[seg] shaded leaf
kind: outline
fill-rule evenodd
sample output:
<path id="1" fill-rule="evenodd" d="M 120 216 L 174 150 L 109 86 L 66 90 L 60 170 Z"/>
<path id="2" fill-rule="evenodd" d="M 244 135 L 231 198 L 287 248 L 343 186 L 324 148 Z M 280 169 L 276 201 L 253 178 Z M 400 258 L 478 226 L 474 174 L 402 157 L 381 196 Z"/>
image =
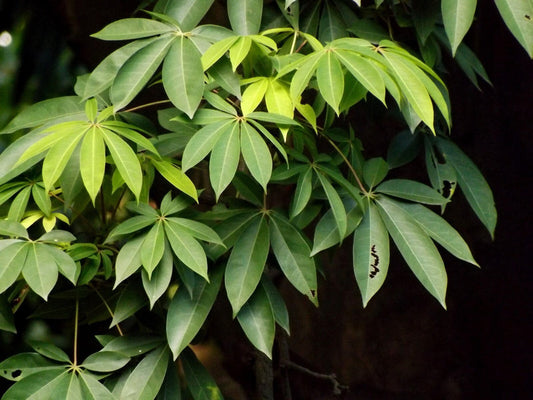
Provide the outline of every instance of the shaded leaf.
<path id="1" fill-rule="evenodd" d="M 136 283 L 130 283 L 122 290 L 116 304 L 109 329 L 133 315 L 146 304 L 146 299 L 142 296 L 139 295 L 139 285 Z"/>
<path id="2" fill-rule="evenodd" d="M 194 400 L 223 400 L 222 394 L 216 383 L 205 368 L 197 359 L 194 353 L 189 349 L 185 349 L 180 358 L 183 368 L 188 389 L 189 389 Z"/>
<path id="3" fill-rule="evenodd" d="M 211 184 L 218 199 L 227 186 L 229 185 L 235 174 L 237 169 L 240 157 L 240 139 L 239 134 L 240 129 L 239 124 L 234 123 L 232 127 L 231 131 L 224 133 L 214 145 L 211 153 L 209 167 L 209 175 Z"/>
<path id="4" fill-rule="evenodd" d="M 282 297 L 278 290 L 274 285 L 269 278 L 263 276 L 261 283 L 269 302 L 276 322 L 283 328 L 288 335 L 290 334 L 290 328 L 288 311 L 285 302 Z"/>
<path id="5" fill-rule="evenodd" d="M 81 366 L 89 370 L 97 372 L 110 372 L 115 371 L 121 368 L 127 364 L 130 360 L 130 358 L 122 354 L 117 352 L 105 351 L 100 351 L 90 355 L 82 362 Z"/>
<path id="6" fill-rule="evenodd" d="M 70 359 L 68 355 L 64 351 L 53 344 L 49 342 L 40 341 L 36 340 L 29 340 L 28 343 L 35 351 L 44 356 L 52 360 L 66 363 L 70 363 Z"/>
<path id="7" fill-rule="evenodd" d="M 435 190 L 430 187 L 419 182 L 405 179 L 391 179 L 382 183 L 376 188 L 376 192 L 383 193 L 392 196 L 421 203 L 435 205 L 445 205 L 449 200 L 445 198 Z"/>

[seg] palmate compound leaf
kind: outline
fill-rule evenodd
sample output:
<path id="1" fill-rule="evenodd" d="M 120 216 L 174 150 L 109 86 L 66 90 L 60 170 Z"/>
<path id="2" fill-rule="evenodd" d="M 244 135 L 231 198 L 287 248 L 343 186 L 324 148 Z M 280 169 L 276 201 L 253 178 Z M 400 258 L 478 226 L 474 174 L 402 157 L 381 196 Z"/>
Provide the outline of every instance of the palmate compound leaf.
<path id="1" fill-rule="evenodd" d="M 353 241 L 353 265 L 355 277 L 362 296 L 363 306 L 365 308 L 369 301 L 377 292 L 383 284 L 386 278 L 388 270 L 390 256 L 389 245 L 389 235 L 375 205 L 370 203 L 365 213 L 359 226 L 355 229 Z"/>
<path id="2" fill-rule="evenodd" d="M 187 386 L 194 400 L 223 400 L 222 394 L 216 383 L 209 373 L 196 357 L 192 349 L 186 348 L 181 355 L 180 359 L 183 369 Z"/>
<path id="3" fill-rule="evenodd" d="M 185 287 L 179 288 L 177 292 L 171 301 L 167 315 L 166 330 L 168 344 L 173 354 L 175 360 L 194 338 L 202 326 L 216 299 L 222 281 L 223 269 L 218 267 L 210 276 L 210 282 L 194 274 L 193 292 L 191 297 Z"/>
<path id="4" fill-rule="evenodd" d="M 303 233 L 293 225 L 283 216 L 276 212 L 270 213 L 270 219 L 269 223 L 272 249 L 280 267 L 287 278 L 296 289 L 306 296 L 316 305 L 318 305 L 317 290 L 317 281 L 315 261 L 310 255 L 311 250 L 307 242 Z"/>
<path id="5" fill-rule="evenodd" d="M 447 284 L 447 277 L 443 262 L 437 249 L 427 233 L 423 230 L 413 217 L 408 213 L 394 200 L 382 195 L 376 201 L 380 215 L 389 233 L 404 259 L 422 285 L 435 297 L 444 308 L 446 308 L 445 299 Z"/>
<path id="6" fill-rule="evenodd" d="M 227 295 L 233 310 L 234 317 L 254 292 L 261 279 L 270 247 L 269 231 L 266 219 L 262 216 L 257 216 L 240 235 L 235 244 L 226 265 L 225 280 L 225 286 Z"/>
<path id="7" fill-rule="evenodd" d="M 258 286 L 253 294 L 247 302 L 242 307 L 237 315 L 237 319 L 248 339 L 254 346 L 268 357 L 272 359 L 272 347 L 274 342 L 275 332 L 275 320 L 272 307 L 268 297 L 262 286 Z"/>

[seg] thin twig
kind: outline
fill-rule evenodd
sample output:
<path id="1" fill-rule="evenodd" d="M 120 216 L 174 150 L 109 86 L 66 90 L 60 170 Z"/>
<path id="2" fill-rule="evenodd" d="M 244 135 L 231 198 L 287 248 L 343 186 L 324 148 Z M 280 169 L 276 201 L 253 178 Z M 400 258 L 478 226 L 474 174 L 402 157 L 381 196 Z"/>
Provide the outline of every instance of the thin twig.
<path id="1" fill-rule="evenodd" d="M 306 374 L 315 378 L 323 380 L 327 380 L 331 382 L 333 386 L 333 394 L 338 395 L 342 394 L 342 391 L 348 389 L 348 386 L 340 384 L 335 373 L 325 374 L 316 372 L 309 369 L 293 362 L 289 360 L 286 360 L 283 366 Z"/>
<path id="2" fill-rule="evenodd" d="M 91 287 L 96 293 L 102 301 L 107 310 L 112 318 L 114 318 L 114 314 L 110 307 L 106 301 L 95 286 L 93 285 L 91 285 Z M 124 336 L 124 335 L 118 323 L 117 322 L 116 327 L 118 332 L 120 336 Z"/>

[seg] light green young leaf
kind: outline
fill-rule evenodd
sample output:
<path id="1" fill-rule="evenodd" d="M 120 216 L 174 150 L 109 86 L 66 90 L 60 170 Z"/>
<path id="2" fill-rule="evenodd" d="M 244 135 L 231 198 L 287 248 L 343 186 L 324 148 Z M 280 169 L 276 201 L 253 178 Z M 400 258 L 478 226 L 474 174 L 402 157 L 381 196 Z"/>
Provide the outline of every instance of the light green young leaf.
<path id="1" fill-rule="evenodd" d="M 228 0 L 227 5 L 228 15 L 232 29 L 235 32 L 239 35 L 251 35 L 256 34 L 259 32 L 262 16 L 263 4 L 263 0 Z"/>
<path id="2" fill-rule="evenodd" d="M 207 280 L 208 279 L 207 270 L 207 259 L 204 251 L 199 242 L 195 239 L 184 229 L 180 225 L 173 221 L 166 219 L 164 222 L 164 227 L 167 239 L 169 242 L 175 255 L 189 268 Z"/>
<path id="3" fill-rule="evenodd" d="M 11 203 L 8 213 L 7 218 L 8 221 L 20 222 L 25 213 L 31 193 L 31 186 L 27 186 L 26 188 L 22 189 Z"/>
<path id="4" fill-rule="evenodd" d="M 141 259 L 144 269 L 147 273 L 149 278 L 151 277 L 153 271 L 159 263 L 162 257 L 166 246 L 163 224 L 162 220 L 158 220 L 146 235 L 141 248 Z"/>
<path id="5" fill-rule="evenodd" d="M 370 300 L 382 286 L 386 278 L 388 270 L 390 257 L 389 244 L 389 235 L 375 205 L 371 203 L 363 217 L 361 224 L 355 229 L 353 244 L 353 265 L 355 277 L 362 296 L 363 306 L 364 308 Z"/>
<path id="6" fill-rule="evenodd" d="M 293 77 L 291 81 L 290 92 L 293 102 L 296 102 L 300 97 L 302 93 L 307 87 L 318 66 L 319 63 L 323 56 L 325 56 L 325 52 L 321 51 L 319 52 L 311 53 L 305 57 L 305 61 L 300 65 Z"/>
<path id="7" fill-rule="evenodd" d="M 254 346 L 268 357 L 272 359 L 272 349 L 275 333 L 275 321 L 273 311 L 268 297 L 262 286 L 258 286 L 255 292 L 249 300 L 241 309 L 237 316 L 237 320 L 247 337 Z"/>
<path id="8" fill-rule="evenodd" d="M 235 72 L 237 68 L 242 62 L 246 57 L 250 51 L 252 43 L 252 40 L 247 36 L 241 36 L 231 47 L 229 50 L 229 54 L 230 60 L 232 66 L 232 70 Z"/>
<path id="9" fill-rule="evenodd" d="M 236 172 L 239 163 L 240 155 L 240 124 L 234 122 L 231 131 L 224 133 L 215 144 L 211 153 L 209 167 L 209 173 L 210 181 L 215 193 L 217 200 L 225 189 L 231 182 Z"/>
<path id="10" fill-rule="evenodd" d="M 2 397 L 2 400 L 40 400 L 53 398 L 58 388 L 63 382 L 67 375 L 67 372 L 63 365 L 54 369 L 37 372 L 21 380 L 9 388 Z"/>
<path id="11" fill-rule="evenodd" d="M 239 36 L 232 36 L 223 39 L 215 43 L 208 49 L 204 53 L 201 58 L 203 69 L 205 71 L 215 64 L 218 60 L 222 58 L 225 54 L 233 45 L 239 38 Z"/>
<path id="12" fill-rule="evenodd" d="M 263 272 L 270 247 L 269 230 L 265 218 L 261 216 L 257 216 L 240 235 L 235 244 L 229 258 L 226 266 L 225 279 L 225 286 L 227 295 L 233 310 L 233 315 L 236 316 L 241 308 L 255 291 L 260 280 Z"/>
<path id="13" fill-rule="evenodd" d="M 495 3 L 505 23 L 514 36 L 527 52 L 530 58 L 533 58 L 533 24 L 531 20 L 533 16 L 533 3 L 529 0 L 495 0 Z"/>
<path id="14" fill-rule="evenodd" d="M 216 383 L 203 365 L 199 362 L 191 349 L 187 348 L 183 352 L 180 358 L 183 368 L 187 386 L 194 400 L 223 400 L 222 394 Z"/>
<path id="15" fill-rule="evenodd" d="M 468 31 L 473 21 L 477 3 L 477 0 L 441 0 L 441 9 L 445 30 L 452 48 L 452 54 L 455 55 L 457 48 Z"/>
<path id="16" fill-rule="evenodd" d="M 437 144 L 446 160 L 451 164 L 456 171 L 458 183 L 468 202 L 480 220 L 485 226 L 493 238 L 497 220 L 497 212 L 495 207 L 493 194 L 487 182 L 477 167 L 468 156 L 453 143 L 444 139 L 438 139 Z"/>
<path id="17" fill-rule="evenodd" d="M 438 215 L 427 208 L 419 204 L 415 204 L 397 203 L 401 206 L 409 213 L 429 236 L 452 254 L 458 258 L 479 267 L 477 263 L 474 259 L 468 246 L 464 240 L 460 235 L 448 222 Z"/>
<path id="18" fill-rule="evenodd" d="M 151 159 L 152 163 L 160 174 L 169 182 L 177 188 L 198 202 L 198 196 L 196 188 L 193 183 L 182 170 L 175 166 L 170 162 L 163 160 L 160 161 L 155 159 Z"/>
<path id="19" fill-rule="evenodd" d="M 339 114 L 339 105 L 343 95 L 344 89 L 344 74 L 340 63 L 333 51 L 326 51 L 325 55 L 321 58 L 317 65 L 317 70 L 316 74 L 319 91 L 321 95 L 337 114 Z"/>
<path id="20" fill-rule="evenodd" d="M 48 296 L 58 279 L 58 267 L 54 259 L 45 248 L 48 245 L 36 243 L 28 243 L 27 255 L 22 270 L 22 275 L 32 290 L 40 296 L 46 301 Z"/>
<path id="21" fill-rule="evenodd" d="M 142 296 L 139 295 L 139 285 L 135 282 L 133 283 L 129 283 L 121 292 L 114 310 L 113 317 L 109 328 L 111 328 L 133 315 L 146 304 L 146 299 Z"/>
<path id="22" fill-rule="evenodd" d="M 106 129 L 101 129 L 104 140 L 119 172 L 124 181 L 138 200 L 142 186 L 143 176 L 139 160 L 136 154 L 128 144 L 118 136 L 112 132 Z"/>
<path id="23" fill-rule="evenodd" d="M 384 196 L 380 196 L 377 200 L 378 210 L 388 231 L 406 262 L 422 285 L 435 297 L 444 308 L 446 308 L 445 299 L 447 284 L 447 277 L 443 262 L 437 249 L 432 241 L 427 234 L 413 218 L 395 201 Z"/>
<path id="24" fill-rule="evenodd" d="M 222 280 L 223 269 L 219 267 L 211 276 L 210 282 L 195 276 L 193 287 L 193 291 L 192 298 L 184 287 L 179 289 L 171 301 L 167 315 L 166 329 L 168 344 L 173 354 L 175 360 L 194 338 L 202 326 L 213 305 L 219 291 Z"/>
<path id="25" fill-rule="evenodd" d="M 100 372 L 110 372 L 115 371 L 123 367 L 130 361 L 129 357 L 117 352 L 107 351 L 100 351 L 90 355 L 82 362 L 81 366 L 91 371 Z"/>
<path id="26" fill-rule="evenodd" d="M 101 131 L 95 127 L 91 127 L 85 136 L 81 144 L 80 151 L 80 170 L 82 179 L 85 187 L 93 203 L 94 204 L 105 174 L 105 145 L 103 136 Z"/>
<path id="27" fill-rule="evenodd" d="M 278 290 L 268 277 L 264 276 L 261 280 L 261 285 L 265 292 L 271 307 L 275 320 L 279 325 L 290 336 L 290 331 L 289 316 L 287 308 L 285 302 L 282 297 Z"/>
<path id="28" fill-rule="evenodd" d="M 263 188 L 265 192 L 272 173 L 272 157 L 269 149 L 265 142 L 258 132 L 253 127 L 247 123 L 241 123 L 241 149 L 244 160 L 250 172 L 255 179 Z"/>
<path id="29" fill-rule="evenodd" d="M 175 31 L 175 28 L 167 24 L 155 20 L 143 18 L 125 18 L 112 22 L 98 32 L 91 35 L 91 36 L 101 40 L 126 40 L 142 38 L 158 35 L 169 32 Z"/>
<path id="30" fill-rule="evenodd" d="M 182 159 L 182 169 L 184 172 L 191 168 L 201 161 L 212 149 L 221 136 L 230 134 L 234 127 L 233 120 L 227 120 L 226 122 L 209 124 L 197 131 L 188 143 L 184 151 Z"/>
<path id="31" fill-rule="evenodd" d="M 164 61 L 162 73 L 163 85 L 167 94 L 174 105 L 179 109 L 183 111 L 192 119 L 202 98 L 204 83 L 204 76 L 200 57 L 200 53 L 191 41 L 183 35 L 174 41 Z"/>
<path id="32" fill-rule="evenodd" d="M 251 113 L 256 109 L 263 99 L 268 88 L 269 82 L 268 78 L 262 78 L 250 84 L 245 90 L 242 95 L 241 108 L 243 116 L 246 116 Z"/>
<path id="33" fill-rule="evenodd" d="M 450 201 L 442 196 L 442 195 L 432 188 L 419 182 L 405 179 L 391 179 L 382 183 L 376 188 L 376 192 L 383 193 L 392 196 L 420 203 L 435 205 L 444 205 Z"/>
<path id="34" fill-rule="evenodd" d="M 162 258 L 150 277 L 144 269 L 142 272 L 142 281 L 144 289 L 150 302 L 150 309 L 152 309 L 155 303 L 165 292 L 169 287 L 172 275 L 173 267 L 173 259 L 172 252 L 169 246 L 165 246 Z"/>
<path id="35" fill-rule="evenodd" d="M 126 242 L 120 251 L 116 259 L 115 270 L 116 280 L 113 289 L 114 289 L 124 280 L 136 272 L 142 263 L 141 258 L 141 249 L 145 235 L 141 235 Z"/>
<path id="36" fill-rule="evenodd" d="M 57 119 L 65 120 L 69 119 L 84 119 L 85 114 L 84 109 L 84 105 L 81 101 L 80 97 L 76 96 L 65 96 L 46 100 L 36 103 L 27 107 L 14 118 L 10 122 L 5 128 L 0 131 L 0 134 L 12 133 L 21 129 L 35 127 L 52 122 Z"/>
<path id="37" fill-rule="evenodd" d="M 174 36 L 164 36 L 159 39 L 145 46 L 129 58 L 119 70 L 111 88 L 110 97 L 114 107 L 115 112 L 121 109 L 128 104 L 140 91 L 151 78 L 166 55 L 170 46 L 174 40 Z"/>
<path id="38" fill-rule="evenodd" d="M 280 267 L 287 278 L 295 288 L 305 295 L 316 305 L 318 305 L 316 268 L 314 259 L 310 257 L 310 248 L 302 232 L 295 227 L 281 215 L 277 213 L 272 213 L 270 220 L 271 246 Z"/>

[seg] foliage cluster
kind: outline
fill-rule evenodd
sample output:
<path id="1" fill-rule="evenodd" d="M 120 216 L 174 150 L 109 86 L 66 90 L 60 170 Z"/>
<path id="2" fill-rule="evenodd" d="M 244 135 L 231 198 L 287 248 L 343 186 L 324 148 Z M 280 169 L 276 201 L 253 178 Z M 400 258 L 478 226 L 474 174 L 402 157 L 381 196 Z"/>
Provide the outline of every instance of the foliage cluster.
<path id="1" fill-rule="evenodd" d="M 223 398 L 219 390 L 188 347 L 202 328 L 217 297 L 227 297 L 234 317 L 253 346 L 271 359 L 277 328 L 290 334 L 287 306 L 272 280 L 281 276 L 318 307 L 317 274 L 328 275 L 327 266 L 320 266 L 320 255 L 347 241 L 353 248 L 353 271 L 365 307 L 388 276 L 390 238 L 417 279 L 444 308 L 448 277 L 436 243 L 459 259 L 478 266 L 463 238 L 442 216 L 458 186 L 479 219 L 493 236 L 497 217 L 490 188 L 475 164 L 446 136 L 451 126 L 449 95 L 439 73 L 449 52 L 475 85 L 488 78 L 476 55 L 462 42 L 475 14 L 476 0 L 408 1 L 297 1 L 227 0 L 228 27 L 201 23 L 214 0 L 162 0 L 144 3 L 137 16 L 115 21 L 92 36 L 101 40 L 129 41 L 102 60 L 90 74 L 78 77 L 74 95 L 47 100 L 26 108 L 0 132 L 12 136 L 12 142 L 0 155 L 0 235 L 0 329 L 16 333 L 13 313 L 22 310 L 35 318 L 73 321 L 73 357 L 50 342 L 31 341 L 34 352 L 17 354 L 0 363 L 0 376 L 16 382 L 1 399 L 106 399 Z M 390 141 L 385 157 L 366 158 L 351 111 L 362 106 L 373 107 L 400 120 L 405 128 Z M 529 1 L 495 1 L 506 23 L 531 56 L 533 52 Z M 78 331 L 109 320 L 109 331 L 96 336 L 103 349 L 78 361 Z M 430 185 L 410 179 L 408 169 L 399 168 L 422 158 Z M 162 96 L 156 101 L 141 100 L 149 86 Z M 174 361 L 178 358 L 184 371 L 180 379 Z M 143 113 L 157 109 L 157 122 Z"/>

